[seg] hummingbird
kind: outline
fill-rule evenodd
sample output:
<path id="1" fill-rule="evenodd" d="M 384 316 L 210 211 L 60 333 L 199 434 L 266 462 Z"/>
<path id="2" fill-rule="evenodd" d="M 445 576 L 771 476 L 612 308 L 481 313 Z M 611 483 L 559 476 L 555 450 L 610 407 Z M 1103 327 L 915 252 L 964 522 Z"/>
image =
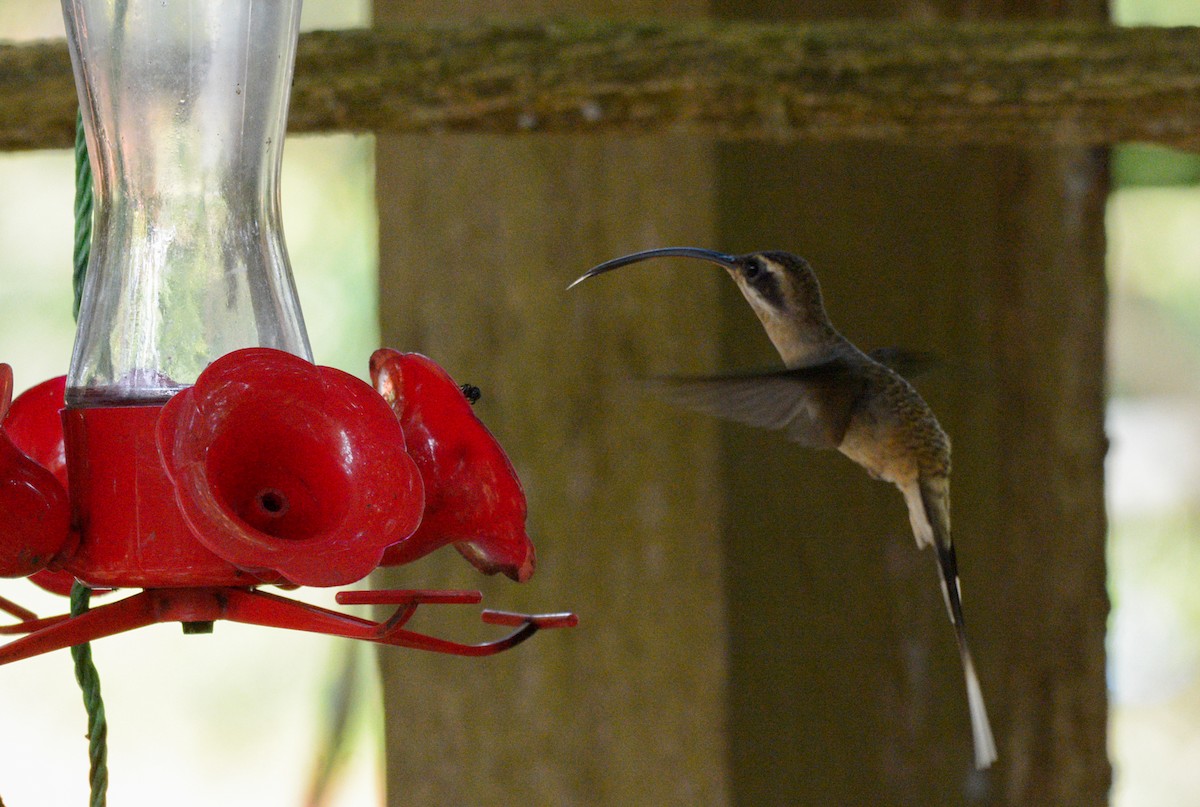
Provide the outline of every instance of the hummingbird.
<path id="1" fill-rule="evenodd" d="M 895 368 L 899 354 L 888 351 L 863 352 L 836 330 L 826 314 L 818 279 L 807 261 L 789 252 L 767 251 L 736 255 L 690 247 L 668 247 L 637 252 L 599 264 L 572 283 L 569 289 L 588 278 L 649 259 L 676 257 L 699 259 L 725 268 L 757 316 L 786 367 L 781 370 L 755 374 L 659 379 L 654 385 L 671 401 L 698 411 L 763 428 L 782 430 L 792 441 L 809 448 L 836 449 L 864 468 L 872 478 L 892 483 L 903 495 L 918 548 L 934 547 L 943 596 L 955 634 L 965 678 L 977 769 L 986 769 L 997 759 L 997 752 L 965 630 L 955 550 L 950 527 L 951 443 L 927 403 Z"/>

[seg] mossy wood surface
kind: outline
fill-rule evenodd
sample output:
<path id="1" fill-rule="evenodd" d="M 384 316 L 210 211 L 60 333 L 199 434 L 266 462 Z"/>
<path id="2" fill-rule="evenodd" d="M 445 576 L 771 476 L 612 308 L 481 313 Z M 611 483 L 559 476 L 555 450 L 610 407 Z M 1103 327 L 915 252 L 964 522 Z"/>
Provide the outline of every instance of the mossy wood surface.
<path id="1" fill-rule="evenodd" d="M 576 18 L 528 22 L 478 22 L 305 33 L 300 40 L 289 123 L 290 131 L 644 133 L 678 132 L 781 141 L 873 140 L 918 143 L 1099 144 L 1138 139 L 1194 148 L 1200 139 L 1200 29 L 1123 29 L 1096 22 L 859 22 L 765 23 L 688 20 L 599 21 Z M 65 44 L 0 45 L 0 150 L 70 146 L 76 99 Z M 615 14 L 620 8 L 591 10 L 596 14 Z"/>

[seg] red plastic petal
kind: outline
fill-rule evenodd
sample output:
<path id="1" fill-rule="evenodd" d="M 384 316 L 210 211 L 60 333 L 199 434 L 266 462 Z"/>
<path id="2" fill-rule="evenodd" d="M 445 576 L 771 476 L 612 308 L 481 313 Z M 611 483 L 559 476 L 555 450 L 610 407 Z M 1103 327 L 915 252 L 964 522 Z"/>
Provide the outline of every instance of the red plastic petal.
<path id="1" fill-rule="evenodd" d="M 0 422 L 2 422 L 6 416 L 12 400 L 13 382 L 13 375 L 11 366 L 5 363 L 0 363 Z"/>
<path id="2" fill-rule="evenodd" d="M 4 424 L 4 429 L 12 443 L 26 455 L 51 472 L 65 492 L 69 490 L 62 423 L 59 412 L 64 406 L 65 376 L 50 379 L 24 392 L 8 406 L 12 388 L 12 374 L 8 365 L 0 365 L 0 419 Z M 44 569 L 31 575 L 29 579 L 44 589 L 62 595 L 68 595 L 75 579 L 69 572 Z"/>
<path id="3" fill-rule="evenodd" d="M 25 391 L 13 401 L 4 422 L 4 427 L 13 443 L 27 455 L 51 472 L 63 487 L 69 490 L 64 441 L 64 434 L 60 412 L 65 407 L 64 396 L 67 376 L 60 376 L 41 383 Z"/>
<path id="4" fill-rule="evenodd" d="M 179 393 L 164 407 L 158 429 L 158 446 L 184 516 L 201 544 L 236 566 L 251 571 L 273 570 L 297 585 L 339 586 L 359 580 L 377 566 L 386 547 L 411 535 L 420 520 L 424 502 L 421 479 L 415 464 L 406 452 L 403 433 L 389 408 L 368 385 L 336 369 L 316 366 L 282 351 L 256 348 L 233 352 L 210 365 L 192 388 Z"/>
<path id="5" fill-rule="evenodd" d="M 512 465 L 500 445 L 474 413 L 458 386 L 442 368 L 423 355 L 381 348 L 371 358 L 371 376 L 377 390 L 393 408 L 404 430 L 409 452 L 415 460 L 425 484 L 426 508 L 421 524 L 412 537 L 388 549 L 383 559 L 386 566 L 408 562 L 450 542 L 479 570 L 488 574 L 500 572 L 521 583 L 529 578 L 535 569 L 535 550 L 525 531 L 527 508 L 524 493 Z"/>
<path id="6" fill-rule="evenodd" d="M 52 473 L 20 449 L 9 434 L 9 427 L 18 413 L 20 400 L 11 402 L 12 382 L 11 367 L 0 364 L 0 404 L 4 425 L 0 430 L 0 515 L 0 577 L 24 577 L 42 569 L 67 545 L 70 535 L 70 507 L 66 491 Z"/>

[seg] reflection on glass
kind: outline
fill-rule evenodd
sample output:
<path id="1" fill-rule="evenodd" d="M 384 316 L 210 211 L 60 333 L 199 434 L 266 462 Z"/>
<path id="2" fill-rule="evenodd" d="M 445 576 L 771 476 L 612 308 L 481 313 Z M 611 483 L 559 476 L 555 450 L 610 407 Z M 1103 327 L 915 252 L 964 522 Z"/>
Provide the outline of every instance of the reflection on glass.
<path id="1" fill-rule="evenodd" d="M 96 212 L 92 251 L 68 383 L 69 406 L 159 402 L 193 381 L 210 362 L 239 347 L 268 346 L 311 358 L 280 225 L 278 177 L 301 0 L 215 0 L 163 3 L 158 0 L 63 0 L 63 10 L 94 172 Z"/>

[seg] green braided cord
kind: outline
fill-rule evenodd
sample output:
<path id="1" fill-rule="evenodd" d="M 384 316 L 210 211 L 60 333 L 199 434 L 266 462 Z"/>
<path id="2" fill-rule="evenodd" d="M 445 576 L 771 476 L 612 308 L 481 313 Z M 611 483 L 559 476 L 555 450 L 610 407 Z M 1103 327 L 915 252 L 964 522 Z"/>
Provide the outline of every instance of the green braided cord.
<path id="1" fill-rule="evenodd" d="M 90 644 L 86 643 L 69 648 L 75 664 L 75 675 L 83 694 L 83 698 L 88 717 L 88 730 L 90 767 L 89 780 L 91 791 L 89 807 L 105 807 L 108 776 L 107 765 L 107 727 L 105 711 L 101 695 L 98 672 L 93 662 Z M 76 580 L 72 588 L 70 598 L 70 612 L 73 617 L 88 611 L 91 589 Z"/>
<path id="2" fill-rule="evenodd" d="M 77 114 L 75 142 L 75 200 L 74 205 L 75 227 L 73 259 L 73 288 L 74 292 L 73 315 L 77 320 L 81 303 L 84 279 L 89 259 L 92 230 L 93 200 L 92 174 L 81 114 Z"/>
<path id="3" fill-rule="evenodd" d="M 80 687 L 88 717 L 90 807 L 105 807 L 108 777 L 107 764 L 107 725 L 98 672 L 93 662 L 90 644 L 85 643 L 70 648 L 75 667 L 75 676 Z M 78 318 L 84 278 L 90 255 L 93 201 L 91 168 L 80 113 L 77 117 L 75 155 L 76 164 L 75 213 L 75 230 L 73 264 L 74 314 Z M 70 613 L 73 618 L 88 611 L 91 590 L 76 580 L 70 593 Z"/>

